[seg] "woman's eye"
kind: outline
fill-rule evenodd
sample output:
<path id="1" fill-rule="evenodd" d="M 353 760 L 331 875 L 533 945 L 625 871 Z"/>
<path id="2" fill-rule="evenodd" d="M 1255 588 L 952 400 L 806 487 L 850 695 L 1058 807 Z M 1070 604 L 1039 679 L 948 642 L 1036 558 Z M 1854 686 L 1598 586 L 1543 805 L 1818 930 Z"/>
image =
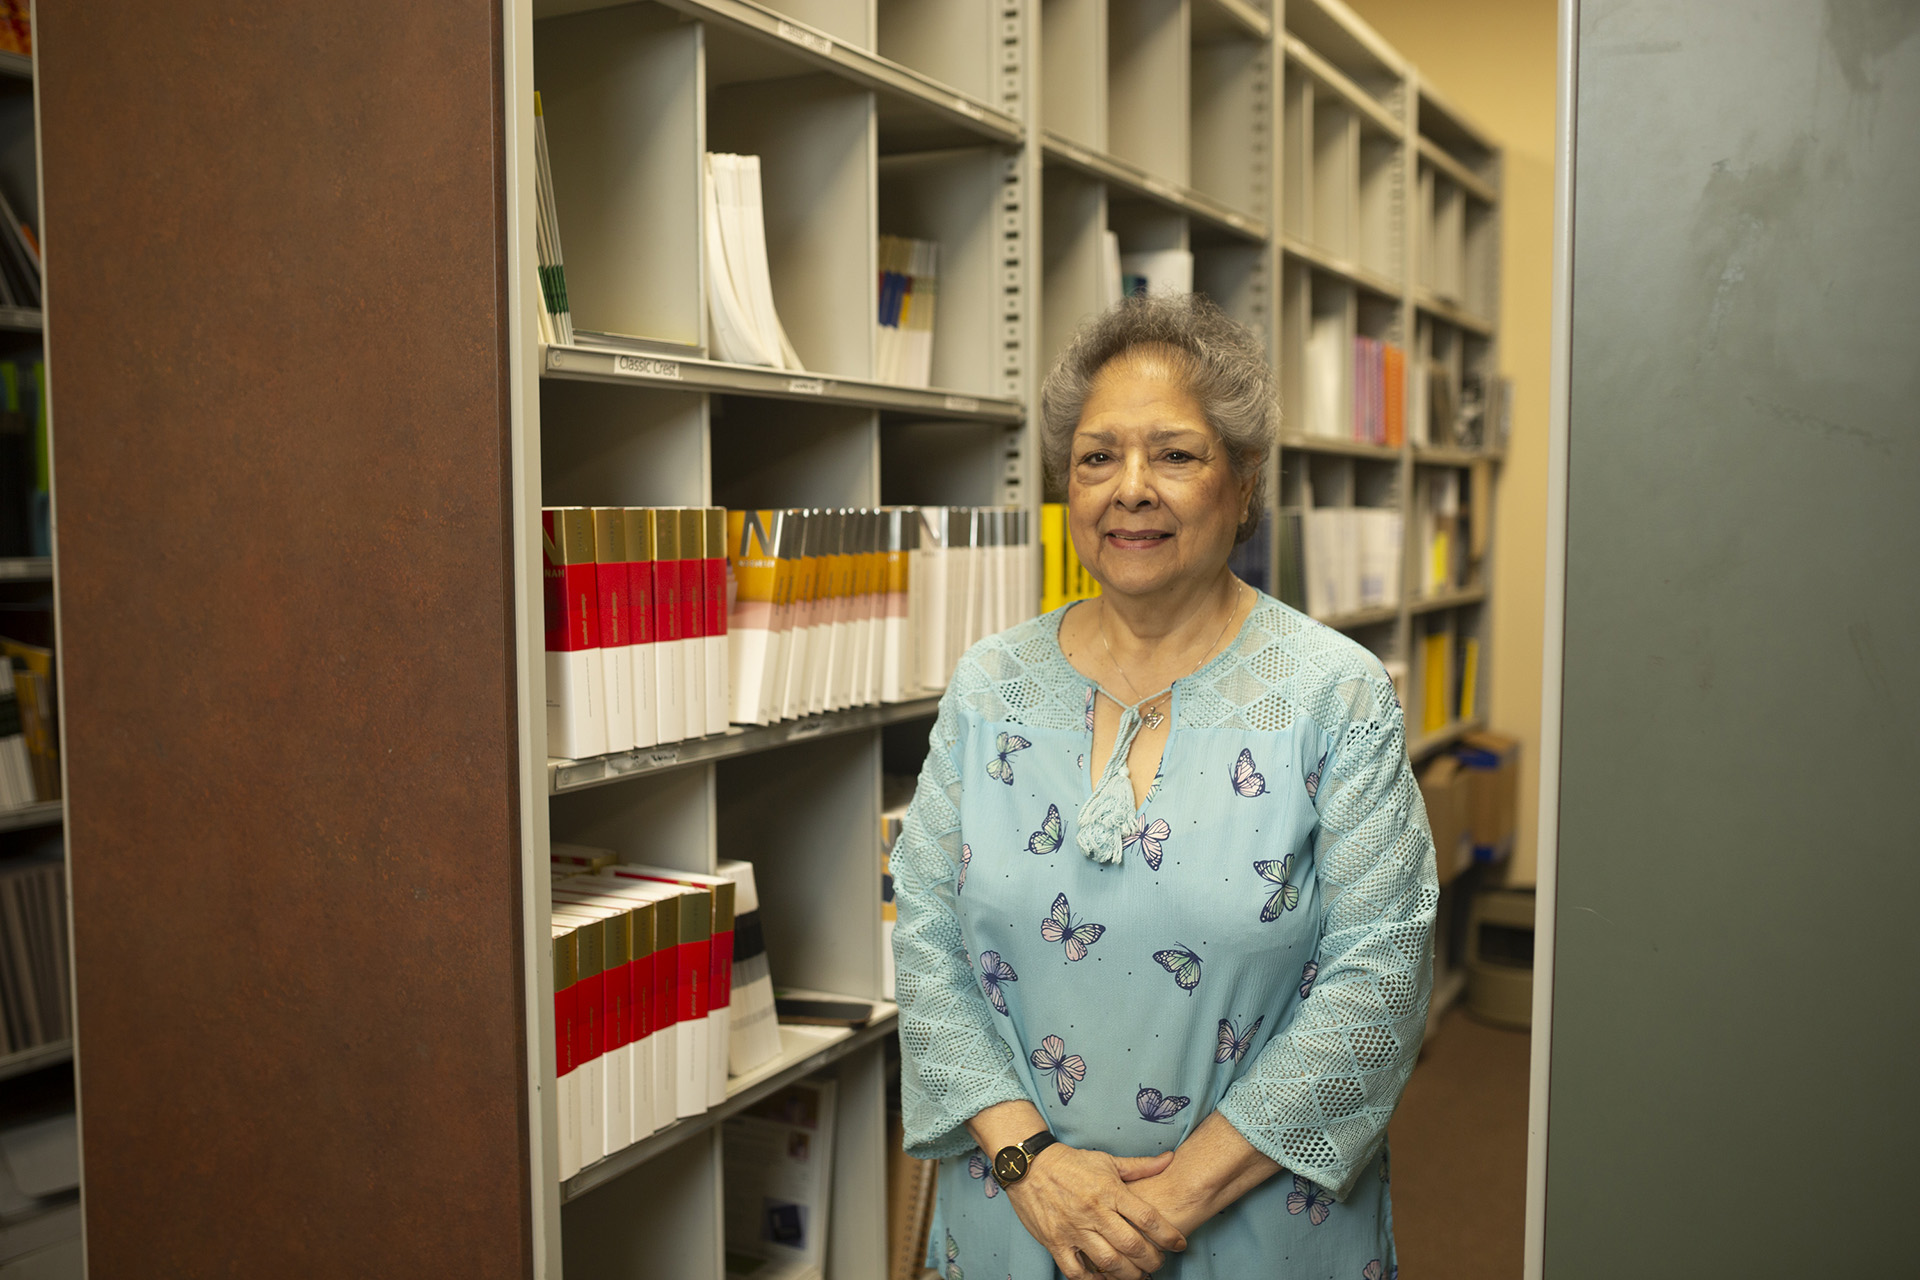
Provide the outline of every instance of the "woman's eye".
<path id="1" fill-rule="evenodd" d="M 1109 455 L 1099 450 L 1085 455 L 1081 458 L 1082 465 L 1096 465 L 1104 463 L 1109 460 Z"/>
<path id="2" fill-rule="evenodd" d="M 1183 463 L 1194 460 L 1192 455 L 1183 451 L 1174 450 L 1168 452 L 1165 456 L 1167 461 L 1175 463 Z"/>

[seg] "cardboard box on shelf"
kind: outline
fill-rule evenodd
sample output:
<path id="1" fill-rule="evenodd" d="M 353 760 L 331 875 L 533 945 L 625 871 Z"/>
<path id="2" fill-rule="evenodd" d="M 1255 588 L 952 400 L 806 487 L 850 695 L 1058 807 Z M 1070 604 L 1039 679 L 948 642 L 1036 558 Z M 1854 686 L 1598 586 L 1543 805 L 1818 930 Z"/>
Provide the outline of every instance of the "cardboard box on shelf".
<path id="1" fill-rule="evenodd" d="M 1508 735 L 1479 731 L 1464 738 L 1456 753 L 1469 780 L 1469 828 L 1475 861 L 1492 862 L 1504 859 L 1511 852 L 1515 830 L 1519 740 Z"/>
<path id="2" fill-rule="evenodd" d="M 1470 780 L 1455 757 L 1449 754 L 1439 756 L 1424 767 L 1418 779 L 1428 816 L 1436 852 L 1436 867 L 1439 883 L 1445 886 L 1473 861 L 1473 845 L 1469 831 Z"/>

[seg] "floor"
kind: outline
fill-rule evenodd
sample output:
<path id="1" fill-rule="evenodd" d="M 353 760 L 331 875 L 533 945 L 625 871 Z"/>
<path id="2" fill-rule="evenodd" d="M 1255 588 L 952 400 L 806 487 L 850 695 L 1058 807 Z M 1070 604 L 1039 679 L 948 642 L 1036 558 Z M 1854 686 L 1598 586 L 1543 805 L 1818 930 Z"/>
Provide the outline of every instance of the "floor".
<path id="1" fill-rule="evenodd" d="M 1461 1003 L 1448 1012 L 1425 1048 L 1390 1127 L 1393 1214 L 1401 1277 L 1407 1280 L 1517 1280 L 1522 1271 L 1529 1034 L 1494 1027 L 1471 1018 Z"/>

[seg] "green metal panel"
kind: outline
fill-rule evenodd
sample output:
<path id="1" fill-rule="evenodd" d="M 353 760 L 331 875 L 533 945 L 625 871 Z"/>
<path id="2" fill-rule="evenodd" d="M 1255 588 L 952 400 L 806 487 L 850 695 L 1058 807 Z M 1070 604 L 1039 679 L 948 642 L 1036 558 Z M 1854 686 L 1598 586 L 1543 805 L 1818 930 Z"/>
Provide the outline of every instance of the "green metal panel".
<path id="1" fill-rule="evenodd" d="M 1911 1236 L 1919 1132 L 1920 823 L 1920 347 L 1920 5 L 1907 0 L 1580 1 L 1577 45 L 1564 692 L 1545 1261 L 1548 1278 L 1913 1275 L 1920 1269 Z"/>

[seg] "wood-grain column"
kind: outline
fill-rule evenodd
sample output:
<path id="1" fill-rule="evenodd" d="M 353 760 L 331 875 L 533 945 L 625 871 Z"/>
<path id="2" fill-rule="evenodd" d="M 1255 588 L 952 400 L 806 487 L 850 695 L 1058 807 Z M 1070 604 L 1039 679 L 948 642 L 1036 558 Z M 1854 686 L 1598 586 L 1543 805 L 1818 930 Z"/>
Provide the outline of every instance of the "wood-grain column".
<path id="1" fill-rule="evenodd" d="M 37 7 L 50 365 L 87 1243 L 93 1277 L 511 1276 L 530 1270 L 517 840 L 500 7 L 484 0 L 353 0 L 331 5 L 41 0 Z"/>

